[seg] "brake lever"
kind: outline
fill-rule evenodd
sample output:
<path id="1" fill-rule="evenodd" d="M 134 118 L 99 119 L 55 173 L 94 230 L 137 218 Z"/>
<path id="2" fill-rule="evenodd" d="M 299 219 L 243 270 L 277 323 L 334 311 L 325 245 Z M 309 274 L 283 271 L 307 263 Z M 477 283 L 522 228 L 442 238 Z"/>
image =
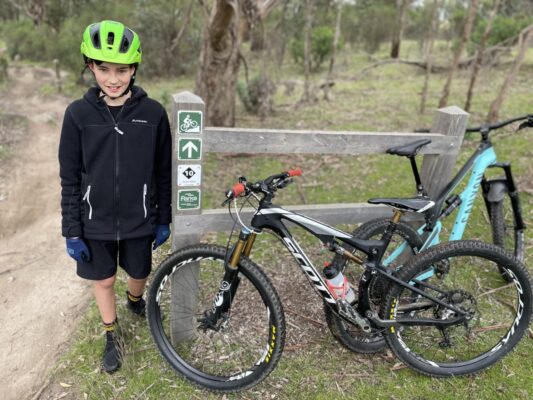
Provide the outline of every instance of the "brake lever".
<path id="1" fill-rule="evenodd" d="M 276 186 L 281 189 L 294 182 L 294 180 L 290 178 L 288 178 L 281 181 Z"/>
<path id="2" fill-rule="evenodd" d="M 226 206 L 232 199 L 232 192 L 230 189 L 229 191 L 225 193 L 226 198 L 227 197 L 221 204 L 221 206 Z"/>

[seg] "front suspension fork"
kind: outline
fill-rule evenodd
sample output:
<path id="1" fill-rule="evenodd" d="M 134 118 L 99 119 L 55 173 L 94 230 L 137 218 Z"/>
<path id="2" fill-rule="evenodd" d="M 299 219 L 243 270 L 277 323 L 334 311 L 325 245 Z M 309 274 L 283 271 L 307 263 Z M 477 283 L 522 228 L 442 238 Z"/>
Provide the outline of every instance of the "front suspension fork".
<path id="1" fill-rule="evenodd" d="M 498 163 L 488 167 L 490 168 L 501 168 L 505 174 L 505 178 L 503 179 L 488 180 L 483 177 L 482 184 L 484 198 L 487 208 L 490 212 L 489 202 L 487 198 L 491 183 L 501 181 L 506 185 L 511 202 L 511 206 L 512 206 L 516 229 L 521 231 L 526 228 L 522 215 L 518 191 L 512 173 L 510 163 Z"/>
<path id="2" fill-rule="evenodd" d="M 250 253 L 257 234 L 246 229 L 242 229 L 240 233 L 238 241 L 233 248 L 228 259 L 225 263 L 225 272 L 214 300 L 212 309 L 206 313 L 202 321 L 206 328 L 219 329 L 218 322 L 221 317 L 228 313 L 240 282 L 238 265 L 242 256 L 248 257 Z"/>

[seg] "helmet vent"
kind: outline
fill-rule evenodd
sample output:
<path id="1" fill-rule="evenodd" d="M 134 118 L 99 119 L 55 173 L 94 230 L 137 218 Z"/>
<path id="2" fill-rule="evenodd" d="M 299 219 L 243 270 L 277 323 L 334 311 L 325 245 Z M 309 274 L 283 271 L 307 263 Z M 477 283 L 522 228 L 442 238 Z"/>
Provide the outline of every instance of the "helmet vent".
<path id="1" fill-rule="evenodd" d="M 99 35 L 100 34 L 96 33 L 93 38 L 94 47 L 96 48 L 100 48 L 100 40 Z"/>
<path id="2" fill-rule="evenodd" d="M 115 36 L 113 32 L 109 32 L 107 38 L 107 43 L 109 48 L 111 48 L 114 43 L 114 40 Z"/>
<path id="3" fill-rule="evenodd" d="M 124 31 L 120 48 L 119 52 L 123 53 L 127 53 L 134 38 L 134 34 L 133 33 L 130 29 L 126 28 Z"/>
<path id="4" fill-rule="evenodd" d="M 92 24 L 90 27 L 90 37 L 94 48 L 99 49 L 101 48 L 100 35 L 99 36 L 100 23 L 95 23 L 97 24 Z"/>

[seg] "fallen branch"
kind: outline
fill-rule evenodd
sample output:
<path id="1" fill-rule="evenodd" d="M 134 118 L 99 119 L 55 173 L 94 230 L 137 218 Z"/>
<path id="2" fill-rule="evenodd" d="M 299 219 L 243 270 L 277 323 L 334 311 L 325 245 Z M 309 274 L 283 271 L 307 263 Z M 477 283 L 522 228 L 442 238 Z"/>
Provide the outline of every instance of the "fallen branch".
<path id="1" fill-rule="evenodd" d="M 285 307 L 285 310 L 290 313 L 298 316 L 312 323 L 321 327 L 326 327 L 326 324 L 311 318 L 303 315 L 287 307 Z"/>

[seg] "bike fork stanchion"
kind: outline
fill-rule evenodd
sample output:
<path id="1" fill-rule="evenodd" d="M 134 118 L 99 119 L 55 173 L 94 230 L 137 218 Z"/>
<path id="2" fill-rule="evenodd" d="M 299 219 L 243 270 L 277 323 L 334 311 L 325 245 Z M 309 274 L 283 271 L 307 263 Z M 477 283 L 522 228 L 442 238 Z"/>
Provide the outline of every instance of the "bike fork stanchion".
<path id="1" fill-rule="evenodd" d="M 238 265 L 240 260 L 241 255 L 245 254 L 249 256 L 256 234 L 244 228 L 240 233 L 238 242 L 234 247 L 229 257 L 229 259 L 225 264 L 225 272 L 219 287 L 219 290 L 213 302 L 213 308 L 205 314 L 204 318 L 199 319 L 205 329 L 209 328 L 215 330 L 219 330 L 222 326 L 219 322 L 220 318 L 223 318 L 222 324 L 226 321 L 229 316 L 227 314 L 230 308 L 240 282 Z"/>

